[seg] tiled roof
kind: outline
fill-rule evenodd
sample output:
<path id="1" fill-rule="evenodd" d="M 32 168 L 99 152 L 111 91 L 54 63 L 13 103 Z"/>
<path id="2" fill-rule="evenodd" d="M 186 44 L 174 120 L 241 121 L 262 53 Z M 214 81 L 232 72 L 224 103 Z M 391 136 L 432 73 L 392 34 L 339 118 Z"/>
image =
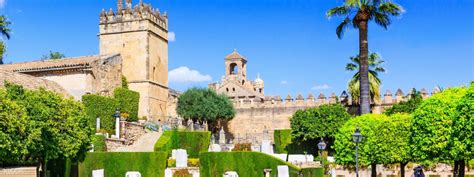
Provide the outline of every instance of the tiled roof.
<path id="1" fill-rule="evenodd" d="M 108 58 L 116 55 L 101 56 L 96 55 L 94 56 L 84 56 L 80 57 L 68 58 L 53 60 L 43 60 L 17 63 L 0 65 L 0 70 L 5 70 L 17 72 L 33 72 L 37 71 L 56 70 L 70 69 L 79 68 L 85 68 L 90 67 L 91 63 L 102 58 Z"/>
<path id="2" fill-rule="evenodd" d="M 225 59 L 246 59 L 241 55 L 240 55 L 235 49 L 233 52 L 225 57 Z"/>
<path id="3" fill-rule="evenodd" d="M 45 89 L 53 91 L 60 94 L 64 96 L 70 96 L 66 90 L 61 86 L 55 82 L 44 79 L 39 78 L 25 74 L 2 70 L 0 70 L 0 87 L 4 87 L 4 82 L 6 81 L 19 85 L 21 85 L 28 89 L 33 89 L 33 90 L 41 88 L 45 88 Z"/>

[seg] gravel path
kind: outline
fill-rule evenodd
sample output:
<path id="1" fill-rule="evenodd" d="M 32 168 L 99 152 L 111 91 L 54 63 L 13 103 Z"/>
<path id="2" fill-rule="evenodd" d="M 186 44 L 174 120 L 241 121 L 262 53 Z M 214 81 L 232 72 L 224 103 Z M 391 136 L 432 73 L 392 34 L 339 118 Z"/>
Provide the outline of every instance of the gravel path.
<path id="1" fill-rule="evenodd" d="M 156 142 L 159 138 L 161 136 L 162 132 L 158 132 L 150 131 L 152 132 L 148 132 L 140 137 L 133 145 L 117 148 L 114 152 L 153 152 L 154 150 L 154 146 Z"/>

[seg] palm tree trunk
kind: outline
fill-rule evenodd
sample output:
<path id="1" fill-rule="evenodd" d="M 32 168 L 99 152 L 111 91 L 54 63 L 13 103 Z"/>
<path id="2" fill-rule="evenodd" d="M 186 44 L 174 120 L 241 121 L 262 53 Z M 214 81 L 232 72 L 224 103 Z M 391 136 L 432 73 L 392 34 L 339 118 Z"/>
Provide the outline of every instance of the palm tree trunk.
<path id="1" fill-rule="evenodd" d="M 370 88 L 368 74 L 369 69 L 368 62 L 368 52 L 369 54 L 368 47 L 368 21 L 366 20 L 361 20 L 358 25 L 359 27 L 359 46 L 360 52 L 359 50 L 360 65 L 359 69 L 360 75 L 360 114 L 366 114 L 370 113 Z"/>
<path id="2" fill-rule="evenodd" d="M 458 173 L 459 177 L 464 177 L 465 175 L 465 160 L 460 160 L 459 162 L 459 166 L 458 171 L 459 171 Z"/>

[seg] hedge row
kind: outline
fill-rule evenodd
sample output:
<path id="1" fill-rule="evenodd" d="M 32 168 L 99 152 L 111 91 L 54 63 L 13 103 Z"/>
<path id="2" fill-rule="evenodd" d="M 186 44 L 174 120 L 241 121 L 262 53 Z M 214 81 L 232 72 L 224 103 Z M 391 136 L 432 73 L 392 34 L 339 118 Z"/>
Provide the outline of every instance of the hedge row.
<path id="1" fill-rule="evenodd" d="M 92 170 L 100 169 L 104 169 L 104 175 L 112 177 L 113 176 L 125 176 L 126 171 L 137 171 L 141 173 L 142 177 L 160 177 L 164 176 L 164 171 L 166 167 L 166 163 L 167 155 L 163 152 L 95 152 L 93 153 L 88 153 L 84 161 L 81 164 L 80 162 L 78 171 L 79 173 L 79 177 L 92 177 Z"/>
<path id="2" fill-rule="evenodd" d="M 140 95 L 138 92 L 132 91 L 125 88 L 116 88 L 114 91 L 114 98 L 117 100 L 119 108 L 121 109 L 121 112 L 124 112 L 129 114 L 128 121 L 138 121 L 138 107 Z"/>
<path id="3" fill-rule="evenodd" d="M 91 125 L 96 125 L 96 118 L 99 117 L 101 118 L 101 128 L 105 129 L 108 133 L 113 133 L 115 121 L 114 115 L 117 108 L 119 108 L 122 113 L 127 113 L 128 115 L 127 121 L 137 121 L 138 117 L 139 97 L 140 97 L 139 93 L 134 91 L 123 88 L 116 88 L 114 91 L 114 97 L 107 97 L 91 94 L 83 95 L 82 101 L 85 106 L 86 110 L 86 114 L 89 116 Z"/>
<path id="4" fill-rule="evenodd" d="M 166 153 L 170 156 L 173 149 L 186 149 L 187 152 L 190 158 L 198 158 L 200 152 L 207 152 L 210 143 L 210 139 L 211 133 L 209 132 L 195 132 L 181 131 L 173 130 L 171 131 L 165 131 L 158 141 L 156 143 L 154 149 L 156 151 L 161 151 Z"/>
<path id="5" fill-rule="evenodd" d="M 291 133 L 291 129 L 285 129 L 281 130 L 274 130 L 275 152 L 276 153 L 298 154 L 302 154 L 306 153 L 311 154 L 315 156 L 318 156 L 318 150 L 315 146 L 315 144 L 319 143 L 315 140 L 303 141 L 298 143 L 298 144 L 293 142 Z"/>
<path id="6" fill-rule="evenodd" d="M 220 177 L 227 171 L 236 171 L 239 175 L 239 177 L 264 177 L 264 169 L 272 169 L 271 176 L 273 177 L 277 177 L 277 165 L 287 165 L 289 168 L 290 177 L 299 177 L 300 172 L 307 177 L 322 177 L 322 169 L 306 169 L 302 170 L 295 166 L 272 156 L 263 153 L 257 152 L 202 152 L 200 155 L 200 172 L 201 176 L 210 177 Z"/>
<path id="7" fill-rule="evenodd" d="M 94 151 L 97 152 L 105 152 L 106 150 L 106 141 L 105 143 L 106 139 L 105 136 L 101 135 L 95 135 L 93 136 L 92 137 L 92 143 L 94 146 Z"/>

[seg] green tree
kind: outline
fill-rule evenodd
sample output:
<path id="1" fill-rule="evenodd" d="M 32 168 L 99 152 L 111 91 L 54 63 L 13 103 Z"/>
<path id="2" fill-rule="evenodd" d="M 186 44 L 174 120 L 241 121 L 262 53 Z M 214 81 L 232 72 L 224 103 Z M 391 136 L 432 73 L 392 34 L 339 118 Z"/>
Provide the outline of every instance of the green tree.
<path id="1" fill-rule="evenodd" d="M 27 147 L 24 141 L 27 134 L 27 117 L 24 108 L 8 98 L 7 97 L 5 90 L 0 90 L 0 131 L 0 143 L 0 165 L 3 165 L 21 161 L 23 156 L 27 155 Z"/>
<path id="2" fill-rule="evenodd" d="M 302 141 L 319 140 L 319 138 L 324 138 L 328 143 L 328 148 L 332 145 L 335 136 L 339 128 L 343 126 L 346 121 L 351 117 L 343 106 L 339 104 L 331 104 L 329 105 L 323 105 L 319 107 L 306 109 L 304 110 L 299 110 L 294 114 L 290 120 L 291 122 L 292 136 L 294 139 Z"/>
<path id="3" fill-rule="evenodd" d="M 410 149 L 409 142 L 411 135 L 412 115 L 405 113 L 397 113 L 391 115 L 389 120 L 390 127 L 388 132 L 386 132 L 390 134 L 383 135 L 387 138 L 389 138 L 389 143 L 391 147 L 397 147 L 391 149 L 389 157 L 390 157 L 390 163 L 399 163 L 400 169 L 401 177 L 405 177 L 405 167 L 412 159 L 410 153 Z"/>
<path id="4" fill-rule="evenodd" d="M 1 36 L 7 39 L 10 39 L 11 36 L 10 35 L 11 30 L 9 27 L 11 24 L 10 20 L 9 22 L 6 16 L 2 15 L 0 15 L 0 30 Z M 2 64 L 4 63 L 3 58 L 3 56 L 6 51 L 6 46 L 3 40 L 1 41 L 0 42 L 0 64 Z"/>
<path id="5" fill-rule="evenodd" d="M 391 115 L 397 113 L 411 113 L 415 111 L 418 106 L 422 103 L 423 99 L 420 92 L 413 88 L 412 92 L 408 95 L 410 95 L 410 98 L 406 101 L 401 101 L 401 102 L 394 105 L 386 110 L 385 110 L 384 114 L 389 115 Z"/>
<path id="6" fill-rule="evenodd" d="M 194 121 L 207 121 L 210 125 L 214 125 L 213 129 L 214 133 L 221 125 L 219 122 L 231 120 L 235 115 L 235 111 L 232 103 L 227 96 L 222 94 L 218 94 L 214 91 L 210 89 L 204 88 L 191 88 L 179 96 L 178 99 L 176 111 L 182 117 L 186 119 L 191 119 Z M 220 125 L 215 125 L 216 123 L 220 124 Z"/>
<path id="7" fill-rule="evenodd" d="M 41 59 L 44 60 L 52 60 L 61 59 L 66 57 L 65 55 L 59 52 L 55 52 L 51 51 L 47 54 L 43 55 Z"/>
<path id="8" fill-rule="evenodd" d="M 426 160 L 431 160 L 435 161 L 444 160 L 454 160 L 456 166 L 465 164 L 465 161 L 472 158 L 472 130 L 473 125 L 472 114 L 472 85 L 468 92 L 467 88 L 460 87 L 447 89 L 427 99 L 415 110 L 412 129 L 412 137 L 410 140 L 410 147 L 412 151 L 412 155 L 417 161 Z M 460 168 L 454 171 L 454 176 L 464 173 L 464 168 Z M 470 137 L 462 137 L 465 135 L 471 135 Z"/>
<path id="9" fill-rule="evenodd" d="M 337 38 L 342 38 L 345 29 L 351 26 L 359 30 L 359 51 L 360 65 L 359 69 L 360 77 L 360 113 L 365 114 L 370 113 L 370 97 L 369 93 L 370 89 L 369 76 L 369 58 L 368 35 L 368 21 L 374 20 L 376 24 L 380 25 L 386 29 L 391 23 L 391 16 L 398 16 L 402 13 L 403 9 L 398 5 L 389 0 L 345 0 L 345 2 L 342 6 L 338 6 L 328 10 L 326 15 L 329 17 L 336 16 L 344 17 L 343 21 L 336 29 Z"/>
<path id="10" fill-rule="evenodd" d="M 46 171 L 46 167 L 47 161 L 60 158 L 67 158 L 76 161 L 82 160 L 90 147 L 93 130 L 89 124 L 85 115 L 83 105 L 71 98 L 63 98 L 58 94 L 42 89 L 32 91 L 23 89 L 23 87 L 6 83 L 6 87 L 8 98 L 15 102 L 20 106 L 24 108 L 27 116 L 26 126 L 27 132 L 27 137 L 22 141 L 27 147 L 27 154 L 22 159 L 26 161 L 34 161 Z"/>
<path id="11" fill-rule="evenodd" d="M 390 128 L 393 126 L 389 123 L 389 117 L 383 115 L 369 114 L 365 114 L 349 120 L 341 127 L 336 135 L 334 144 L 336 163 L 343 165 L 355 165 L 355 151 L 356 145 L 352 140 L 352 135 L 358 126 L 360 129 L 361 133 L 364 137 L 363 141 L 359 145 L 359 164 L 362 166 L 371 166 L 371 176 L 376 177 L 376 164 L 387 164 L 392 162 L 393 146 L 391 146 L 392 137 L 390 137 L 391 132 Z"/>
<path id="12" fill-rule="evenodd" d="M 385 69 L 381 65 L 384 61 L 380 59 L 379 55 L 376 53 L 371 53 L 368 58 L 369 62 L 369 72 L 368 74 L 370 86 L 370 97 L 372 101 L 380 99 L 380 89 L 381 81 L 377 74 L 380 72 L 385 72 Z M 359 70 L 360 64 L 360 58 L 357 56 L 353 57 L 350 57 L 351 63 L 346 64 L 346 71 L 357 71 L 350 80 L 348 84 L 348 90 L 352 97 L 353 103 L 359 103 L 360 93 L 360 74 Z"/>

